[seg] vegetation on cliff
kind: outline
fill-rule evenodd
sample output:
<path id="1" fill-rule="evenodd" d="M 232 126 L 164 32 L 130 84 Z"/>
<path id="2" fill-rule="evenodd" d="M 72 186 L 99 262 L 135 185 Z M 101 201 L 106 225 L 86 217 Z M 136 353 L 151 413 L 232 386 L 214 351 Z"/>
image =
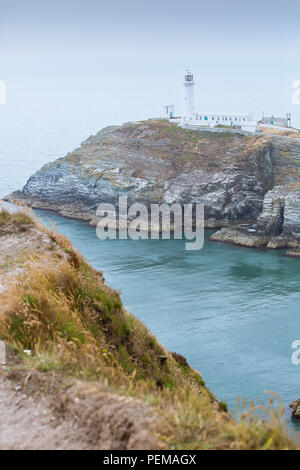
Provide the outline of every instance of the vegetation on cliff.
<path id="1" fill-rule="evenodd" d="M 288 436 L 280 411 L 273 408 L 271 398 L 270 408 L 262 410 L 265 418 L 258 418 L 253 403 L 248 411 L 243 410 L 235 421 L 226 413 L 226 404 L 219 404 L 207 388 L 199 373 L 189 367 L 184 357 L 166 350 L 140 321 L 126 311 L 120 299 L 119 293 L 106 285 L 102 273 L 92 268 L 72 246 L 68 239 L 53 230 L 48 230 L 29 214 L 10 214 L 5 211 L 0 214 L 0 244 L 3 251 L 10 238 L 17 237 L 18 247 L 10 261 L 9 270 L 1 295 L 0 316 L 0 339 L 4 340 L 13 353 L 6 374 L 15 377 L 19 373 L 25 372 L 24 384 L 28 382 L 28 377 L 39 377 L 39 383 L 43 383 L 43 393 L 48 393 L 47 377 L 51 377 L 51 387 L 55 382 L 62 388 L 69 388 L 71 384 L 84 383 L 89 396 L 94 400 L 89 419 L 93 419 L 93 430 L 97 429 L 94 416 L 97 400 L 102 400 L 104 392 L 111 397 L 131 397 L 130 409 L 143 410 L 152 416 L 152 420 L 144 424 L 153 438 L 151 445 L 145 438 L 144 447 L 175 449 L 272 449 L 295 448 L 296 444 Z M 31 250 L 23 249 L 27 240 L 31 240 Z M 97 421 L 101 420 L 101 415 L 95 414 Z M 127 434 L 132 425 L 128 422 Z M 20 264 L 20 252 L 24 257 Z M 101 431 L 95 439 L 101 439 Z M 88 421 L 85 415 L 84 424 Z"/>

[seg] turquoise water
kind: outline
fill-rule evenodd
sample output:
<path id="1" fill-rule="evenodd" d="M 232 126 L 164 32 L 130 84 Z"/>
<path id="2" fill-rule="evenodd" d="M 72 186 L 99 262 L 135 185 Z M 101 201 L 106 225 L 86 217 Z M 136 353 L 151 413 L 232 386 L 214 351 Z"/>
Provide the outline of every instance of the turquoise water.
<path id="1" fill-rule="evenodd" d="M 95 229 L 84 222 L 66 219 L 48 211 L 36 211 L 45 221 L 50 219 L 56 223 L 58 230 L 66 234 L 73 243 L 94 266 L 102 270 L 109 285 L 121 291 L 122 300 L 129 310 L 144 322 L 167 348 L 185 355 L 192 366 L 200 371 L 205 381 L 219 400 L 225 400 L 230 408 L 234 407 L 236 397 L 268 401 L 265 391 L 277 392 L 286 408 L 286 415 L 290 416 L 288 405 L 292 400 L 300 396 L 300 367 L 291 363 L 291 343 L 300 337 L 300 313 L 299 260 L 286 258 L 281 251 L 273 252 L 236 247 L 208 241 L 211 231 L 207 231 L 204 248 L 198 252 L 184 251 L 184 241 L 174 240 L 111 240 L 99 241 Z M 295 422 L 292 427 L 300 429 L 299 423 Z"/>

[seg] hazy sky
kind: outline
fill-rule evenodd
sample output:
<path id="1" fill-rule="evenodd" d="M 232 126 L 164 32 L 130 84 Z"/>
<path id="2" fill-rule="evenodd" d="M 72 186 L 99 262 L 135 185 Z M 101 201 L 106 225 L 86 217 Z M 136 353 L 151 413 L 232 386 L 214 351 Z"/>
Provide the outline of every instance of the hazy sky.
<path id="1" fill-rule="evenodd" d="M 291 104 L 292 82 L 300 78 L 299 56 L 300 36 L 300 2 L 292 0 L 213 1 L 191 0 L 186 1 L 86 0 L 50 0 L 0 0 L 0 79 L 7 81 L 8 103 L 30 105 L 37 103 L 67 105 L 72 102 L 87 103 L 94 99 L 104 103 L 122 120 L 136 115 L 136 119 L 160 115 L 163 103 L 173 102 L 180 113 L 183 99 L 182 79 L 185 68 L 190 66 L 196 79 L 195 92 L 198 109 L 234 112 L 254 111 L 259 118 L 261 112 L 279 114 L 291 111 L 295 121 L 300 127 L 300 105 Z"/>

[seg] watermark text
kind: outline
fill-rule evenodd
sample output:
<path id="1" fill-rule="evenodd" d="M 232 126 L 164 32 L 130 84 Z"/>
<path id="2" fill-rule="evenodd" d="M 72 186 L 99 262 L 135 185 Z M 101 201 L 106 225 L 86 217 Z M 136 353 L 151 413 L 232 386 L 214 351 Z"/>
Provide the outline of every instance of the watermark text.
<path id="1" fill-rule="evenodd" d="M 296 90 L 292 93 L 292 104 L 299 105 L 300 103 L 300 80 L 294 80 L 292 84 L 292 89 Z"/>
<path id="2" fill-rule="evenodd" d="M 292 343 L 291 348 L 295 350 L 292 355 L 291 357 L 291 361 L 293 365 L 299 365 L 300 363 L 300 340 L 294 340 Z"/>
<path id="3" fill-rule="evenodd" d="M 149 206 L 139 203 L 135 203 L 128 206 L 127 196 L 120 196 L 117 206 L 107 203 L 100 204 L 97 209 L 96 214 L 98 221 L 96 231 L 98 238 L 102 240 L 109 239 L 130 239 L 134 240 L 151 238 L 153 240 L 163 239 L 168 240 L 172 238 L 177 239 L 184 239 L 188 240 L 185 244 L 185 250 L 199 250 L 203 248 L 204 240 L 204 208 L 203 204 L 184 204 L 182 205 L 175 203 L 171 205 L 165 203 L 161 204 L 152 204 Z"/>

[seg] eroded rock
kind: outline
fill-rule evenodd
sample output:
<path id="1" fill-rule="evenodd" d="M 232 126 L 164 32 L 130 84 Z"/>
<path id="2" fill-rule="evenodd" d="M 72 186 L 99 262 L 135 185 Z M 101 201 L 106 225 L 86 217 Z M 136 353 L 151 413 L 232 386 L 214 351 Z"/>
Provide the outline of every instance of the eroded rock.
<path id="1" fill-rule="evenodd" d="M 148 206 L 152 203 L 184 204 L 193 203 L 204 203 L 205 226 L 211 228 L 228 228 L 213 235 L 211 239 L 252 247 L 266 247 L 272 249 L 288 247 L 297 251 L 300 245 L 300 139 L 281 136 L 256 135 L 247 137 L 239 134 L 219 133 L 182 129 L 164 120 L 150 120 L 105 128 L 82 143 L 81 147 L 66 156 L 46 165 L 30 177 L 24 188 L 9 195 L 6 199 L 27 204 L 33 207 L 54 210 L 65 216 L 89 221 L 93 225 L 97 225 L 96 208 L 103 202 L 118 205 L 119 196 L 127 196 L 129 204 L 139 202 Z"/>
<path id="2" fill-rule="evenodd" d="M 153 203 L 203 203 L 205 207 L 205 215 L 207 226 L 216 227 L 227 225 L 231 222 L 256 219 L 261 212 L 264 195 L 272 186 L 273 171 L 275 163 L 272 144 L 269 138 L 256 136 L 248 137 L 236 134 L 220 133 L 209 133 L 185 130 L 165 121 L 148 121 L 106 128 L 82 143 L 81 147 L 66 156 L 46 165 L 32 176 L 22 190 L 9 195 L 7 199 L 24 202 L 36 208 L 54 209 L 62 215 L 96 222 L 95 216 L 97 205 L 105 201 L 116 205 L 120 195 L 127 195 L 129 203 L 140 202 L 149 205 Z"/>
<path id="3" fill-rule="evenodd" d="M 290 404 L 290 408 L 292 409 L 292 415 L 297 418 L 300 418 L 300 399 L 296 400 L 295 400 Z"/>

